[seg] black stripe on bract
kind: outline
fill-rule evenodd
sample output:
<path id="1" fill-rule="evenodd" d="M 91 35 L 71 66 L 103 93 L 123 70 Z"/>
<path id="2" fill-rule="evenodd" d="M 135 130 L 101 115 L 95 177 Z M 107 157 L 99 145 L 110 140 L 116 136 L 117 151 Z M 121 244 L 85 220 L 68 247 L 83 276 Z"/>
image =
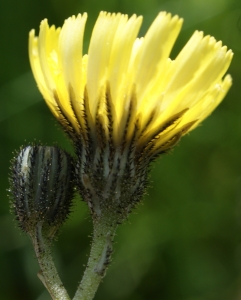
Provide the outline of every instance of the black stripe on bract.
<path id="1" fill-rule="evenodd" d="M 137 142 L 140 129 L 139 119 L 138 118 L 135 122 L 134 129 L 132 132 L 130 137 L 129 138 L 129 144 L 125 149 L 126 153 L 124 154 L 126 157 L 126 162 L 125 167 L 123 173 L 123 180 L 125 177 L 129 180 L 130 180 L 136 176 L 136 164 L 137 160 L 136 153 L 136 144 Z"/>
<path id="2" fill-rule="evenodd" d="M 89 101 L 87 88 L 85 87 L 84 93 L 83 104 L 81 110 L 81 114 L 83 119 L 82 126 L 83 132 L 85 136 L 85 143 L 83 146 L 80 139 L 74 142 L 76 157 L 77 155 L 77 162 L 75 167 L 76 179 L 78 188 L 81 192 L 83 199 L 89 198 L 89 191 L 85 190 L 84 185 L 82 181 L 82 174 L 89 174 L 89 169 L 93 167 L 93 163 L 95 150 L 95 146 L 93 132 L 90 131 L 93 126 L 91 128 L 91 123 L 92 121 L 89 108 Z"/>
<path id="3" fill-rule="evenodd" d="M 108 143 L 105 130 L 104 128 L 104 124 L 103 124 L 101 119 L 98 113 L 96 115 L 96 129 L 97 145 L 95 153 L 94 161 L 95 161 L 94 167 L 96 174 L 97 172 L 96 176 L 99 176 L 100 179 L 102 175 L 103 177 L 104 169 L 104 159 L 105 152 L 107 149 L 107 145 Z"/>
<path id="4" fill-rule="evenodd" d="M 165 142 L 165 143 L 158 147 L 154 146 L 151 150 L 152 151 L 147 151 L 150 153 L 150 157 L 153 157 L 153 155 L 158 155 L 166 153 L 177 144 L 180 140 L 182 136 L 182 132 L 181 131 L 175 134 L 176 135 L 171 136 L 171 138 Z M 158 141 L 158 138 L 157 139 Z"/>
<path id="5" fill-rule="evenodd" d="M 140 123 L 139 119 L 136 119 L 133 132 L 132 131 L 132 135 L 130 139 L 130 144 L 129 146 L 127 160 L 129 161 L 133 161 L 134 159 L 136 164 L 137 155 L 136 150 L 136 149 L 138 138 L 140 130 Z"/>
<path id="6" fill-rule="evenodd" d="M 163 133 L 169 129 L 167 128 L 169 128 L 174 125 L 177 125 L 183 115 L 187 112 L 188 108 L 186 108 L 178 113 L 173 115 L 169 118 L 163 123 L 160 126 L 156 127 L 155 131 L 151 134 L 151 136 L 146 133 L 145 136 L 141 137 L 139 141 L 138 150 L 139 152 L 143 152 L 143 151 L 146 147 L 151 141 L 155 141 L 156 137 L 161 134 L 165 134 Z"/>
<path id="7" fill-rule="evenodd" d="M 75 131 L 67 116 L 65 114 L 61 108 L 60 103 L 60 101 L 56 91 L 54 91 L 53 94 L 54 94 L 54 98 L 57 104 L 55 108 L 58 113 L 60 117 L 59 116 L 58 120 L 63 129 L 71 140 L 74 141 L 74 142 L 78 140 L 78 136 Z"/>
<path id="8" fill-rule="evenodd" d="M 135 90 L 135 86 L 133 86 L 131 97 L 129 105 L 129 112 L 127 117 L 124 131 L 122 139 L 121 150 L 122 154 L 125 148 L 128 144 L 129 139 L 129 135 L 132 136 L 135 130 L 132 132 L 130 132 L 130 127 L 134 127 L 133 126 L 132 122 L 137 122 L 135 121 L 136 115 L 136 110 L 137 100 Z"/>
<path id="9" fill-rule="evenodd" d="M 83 129 L 86 135 L 86 148 L 85 148 L 87 155 L 86 159 L 89 161 L 90 161 L 92 152 L 93 154 L 93 139 L 91 139 L 91 135 L 90 124 L 91 120 L 90 119 L 89 100 L 87 89 L 86 87 L 85 87 L 83 103 L 83 109 L 82 111 L 83 115 L 84 127 Z"/>
<path id="10" fill-rule="evenodd" d="M 69 83 L 69 93 L 70 105 L 74 115 L 75 120 L 78 125 L 79 131 L 78 138 L 79 142 L 78 143 L 80 147 L 81 148 L 82 148 L 82 144 L 83 146 L 87 146 L 88 142 L 88 140 L 86 136 L 86 133 L 80 122 L 79 118 L 80 114 L 80 112 L 76 111 L 76 109 L 73 103 L 74 100 L 76 96 L 73 89 L 71 85 Z M 82 150 L 83 149 L 79 149 L 79 152 L 82 152 Z M 80 109 L 81 111 L 81 108 Z"/>
<path id="11" fill-rule="evenodd" d="M 132 99 L 129 104 L 129 108 L 128 111 L 129 111 L 126 122 L 124 130 L 122 139 L 120 140 L 122 141 L 121 148 L 121 149 L 122 154 L 124 150 L 127 143 L 127 137 L 128 129 L 130 124 L 130 120 L 132 115 L 132 110 L 133 112 L 132 108 L 133 106 Z"/>
<path id="12" fill-rule="evenodd" d="M 177 133 L 176 133 L 172 136 L 163 144 L 158 147 L 154 148 L 155 149 L 151 152 L 149 152 L 151 161 L 152 161 L 157 157 L 162 154 L 166 153 L 171 149 L 180 141 L 181 137 L 189 131 L 191 127 L 195 124 L 197 120 L 193 121 L 192 121 L 182 126 Z"/>
<path id="13" fill-rule="evenodd" d="M 155 109 L 153 109 L 153 110 L 149 115 L 149 117 L 140 134 L 140 136 L 143 136 L 149 128 L 149 127 L 153 120 L 155 115 Z"/>
<path id="14" fill-rule="evenodd" d="M 110 87 L 108 83 L 106 85 L 105 100 L 107 115 L 108 122 L 107 126 L 109 134 L 108 140 L 109 150 L 109 168 L 111 169 L 113 165 L 113 159 L 115 151 L 114 143 L 113 128 L 114 119 L 113 118 L 113 112 L 114 108 L 113 107 L 110 89 Z"/>
<path id="15" fill-rule="evenodd" d="M 54 192 L 52 196 L 51 203 L 52 205 L 51 210 L 49 210 L 47 218 L 49 223 L 55 223 L 64 222 L 69 214 L 71 206 L 71 201 L 73 197 L 73 161 L 71 157 L 62 151 L 57 151 L 57 171 L 55 175 L 54 182 L 55 180 L 54 187 Z M 71 186 L 67 189 L 65 188 Z"/>
<path id="16" fill-rule="evenodd" d="M 101 150 L 102 153 L 106 147 L 108 142 L 107 141 L 106 133 L 104 128 L 104 124 L 103 124 L 99 114 L 97 112 L 96 116 L 95 121 L 96 119 L 96 131 L 97 141 L 97 145 Z"/>

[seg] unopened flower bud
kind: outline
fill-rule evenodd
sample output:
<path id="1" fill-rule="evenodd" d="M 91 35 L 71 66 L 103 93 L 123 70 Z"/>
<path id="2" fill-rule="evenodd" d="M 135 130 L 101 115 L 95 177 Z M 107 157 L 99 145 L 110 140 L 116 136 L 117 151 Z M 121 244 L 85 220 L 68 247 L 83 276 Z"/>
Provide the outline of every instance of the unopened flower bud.
<path id="1" fill-rule="evenodd" d="M 56 147 L 38 146 L 37 145 L 24 147 L 13 160 L 12 164 L 10 177 L 11 187 L 10 191 L 13 199 L 12 204 L 16 218 L 22 230 L 30 234 L 34 233 L 36 226 L 41 225 L 42 229 L 46 230 L 46 234 L 52 239 L 58 229 L 65 220 L 69 213 L 73 196 L 73 165 L 71 156 L 62 150 Z"/>

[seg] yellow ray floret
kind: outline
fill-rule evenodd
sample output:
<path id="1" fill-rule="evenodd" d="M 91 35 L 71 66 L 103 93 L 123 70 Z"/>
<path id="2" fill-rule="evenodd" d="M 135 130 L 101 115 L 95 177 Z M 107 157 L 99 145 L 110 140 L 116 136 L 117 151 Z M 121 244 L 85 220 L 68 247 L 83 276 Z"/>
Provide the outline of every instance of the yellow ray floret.
<path id="1" fill-rule="evenodd" d="M 137 151 L 154 155 L 165 151 L 172 147 L 184 134 L 191 130 L 212 112 L 225 96 L 232 83 L 231 77 L 225 74 L 231 62 L 233 53 L 211 36 L 204 36 L 202 32 L 196 31 L 174 60 L 169 59 L 171 50 L 180 31 L 183 20 L 176 16 L 161 11 L 158 15 L 143 38 L 138 38 L 138 33 L 143 19 L 134 15 L 130 18 L 126 15 L 101 12 L 94 27 L 87 55 L 82 54 L 84 30 L 88 14 L 74 16 L 66 20 L 62 28 L 49 27 L 47 20 L 41 21 L 39 37 L 35 36 L 34 30 L 30 31 L 29 42 L 29 53 L 32 70 L 38 86 L 51 111 L 74 140 L 80 140 L 87 145 L 91 140 L 94 145 L 104 147 L 106 141 L 111 140 L 112 146 L 116 148 L 130 145 L 135 141 Z"/>

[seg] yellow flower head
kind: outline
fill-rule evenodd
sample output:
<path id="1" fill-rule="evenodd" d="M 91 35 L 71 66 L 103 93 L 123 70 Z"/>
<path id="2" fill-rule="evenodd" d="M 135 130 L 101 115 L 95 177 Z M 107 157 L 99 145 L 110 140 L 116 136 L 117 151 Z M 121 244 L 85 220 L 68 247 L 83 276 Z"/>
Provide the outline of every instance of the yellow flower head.
<path id="1" fill-rule="evenodd" d="M 108 190 L 107 185 L 118 194 L 121 190 L 116 181 L 124 176 L 135 179 L 132 183 L 132 192 L 134 193 L 136 186 L 133 182 L 144 181 L 145 175 L 136 177 L 158 154 L 165 152 L 177 143 L 182 136 L 193 128 L 211 113 L 224 97 L 231 86 L 231 77 L 228 75 L 223 78 L 230 64 L 233 52 L 210 36 L 204 36 L 202 32 L 196 31 L 175 59 L 168 58 L 181 28 L 183 20 L 165 12 L 160 12 L 143 38 L 137 37 L 142 21 L 142 17 L 124 15 L 101 12 L 94 27 L 87 55 L 82 55 L 83 37 L 87 14 L 74 16 L 66 20 L 62 28 L 49 27 L 46 19 L 41 22 L 39 37 L 35 36 L 34 30 L 30 31 L 29 50 L 31 66 L 39 88 L 49 107 L 74 142 L 79 160 L 80 184 L 90 192 L 95 177 L 97 181 L 102 181 L 101 191 L 107 198 Z M 87 168 L 93 171 L 88 173 Z M 87 197 L 83 191 L 83 196 Z"/>

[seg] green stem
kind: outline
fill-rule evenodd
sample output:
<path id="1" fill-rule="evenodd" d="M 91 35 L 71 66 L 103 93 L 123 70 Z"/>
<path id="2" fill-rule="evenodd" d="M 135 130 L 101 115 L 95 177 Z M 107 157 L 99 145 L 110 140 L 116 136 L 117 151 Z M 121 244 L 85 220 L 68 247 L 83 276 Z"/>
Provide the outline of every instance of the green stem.
<path id="1" fill-rule="evenodd" d="M 94 221 L 94 229 L 92 242 L 90 255 L 84 275 L 80 284 L 73 299 L 74 300 L 91 300 L 93 299 L 101 281 L 104 277 L 108 266 L 110 262 L 112 251 L 112 244 L 116 229 L 116 223 L 111 216 L 104 217 L 102 214 L 102 217 Z"/>
<path id="2" fill-rule="evenodd" d="M 59 276 L 53 261 L 50 248 L 51 244 L 47 239 L 43 237 L 42 232 L 42 224 L 38 224 L 38 226 L 34 235 L 32 235 L 32 238 L 35 251 L 39 264 L 41 270 L 38 274 L 39 279 L 40 279 L 48 291 L 51 296 L 53 300 L 71 300 L 67 292 L 64 287 L 62 282 Z"/>

